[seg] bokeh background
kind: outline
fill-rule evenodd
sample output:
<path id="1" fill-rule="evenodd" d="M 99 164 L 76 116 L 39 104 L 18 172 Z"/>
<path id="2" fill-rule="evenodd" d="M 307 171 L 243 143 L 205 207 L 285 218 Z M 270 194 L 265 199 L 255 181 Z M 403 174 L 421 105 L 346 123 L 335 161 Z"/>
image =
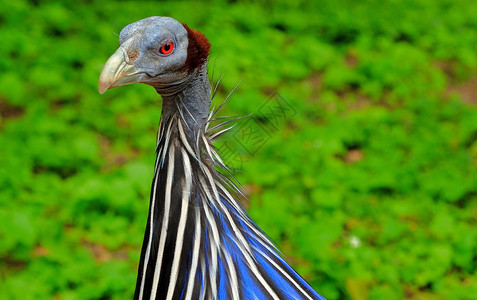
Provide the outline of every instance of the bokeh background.
<path id="1" fill-rule="evenodd" d="M 221 102 L 237 83 L 241 81 L 222 114 L 246 115 L 255 112 L 277 92 L 297 113 L 285 119 L 253 155 L 236 146 L 242 162 L 236 175 L 251 197 L 246 206 L 257 223 L 270 235 L 290 262 L 319 292 L 330 299 L 477 299 L 477 4 L 471 0 L 358 1 L 334 0 L 306 1 L 244 1 L 176 2 L 0 0 L 0 299 L 131 299 L 135 287 L 136 270 L 145 226 L 153 168 L 155 136 L 161 109 L 160 97 L 147 85 L 134 85 L 111 90 L 99 96 L 96 84 L 103 64 L 119 45 L 117 35 L 126 24 L 153 15 L 169 15 L 206 34 L 213 46 L 209 68 L 215 82 L 223 74 L 216 101 Z"/>

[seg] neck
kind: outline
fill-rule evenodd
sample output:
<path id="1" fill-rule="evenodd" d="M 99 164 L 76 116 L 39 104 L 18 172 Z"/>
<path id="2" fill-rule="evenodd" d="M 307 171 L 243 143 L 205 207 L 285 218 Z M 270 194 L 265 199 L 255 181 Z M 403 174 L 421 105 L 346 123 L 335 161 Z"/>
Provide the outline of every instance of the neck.
<path id="1" fill-rule="evenodd" d="M 135 299 L 169 299 L 174 295 L 180 295 L 183 291 L 180 285 L 190 281 L 194 283 L 184 292 L 187 300 L 192 295 L 196 295 L 199 290 L 199 283 L 196 283 L 195 272 L 200 271 L 198 247 L 204 247 L 207 239 L 200 229 L 204 226 L 204 218 L 201 212 L 204 206 L 203 199 L 203 192 L 196 183 L 207 181 L 207 187 L 212 186 L 212 176 L 216 171 L 208 158 L 207 163 L 202 161 L 205 148 L 212 149 L 205 134 L 210 104 L 210 85 L 205 64 L 176 85 L 154 86 L 163 99 L 162 117 L 159 128 L 157 146 L 157 156 L 150 202 L 150 210 L 142 249 L 135 295 Z M 194 274 L 189 280 L 188 274 Z"/>
<path id="2" fill-rule="evenodd" d="M 162 118 L 166 121 L 175 116 L 181 117 L 187 127 L 187 131 L 195 134 L 200 130 L 204 131 L 209 113 L 210 101 L 210 83 L 208 79 L 206 66 L 205 64 L 196 69 L 181 81 L 173 85 L 163 86 L 156 86 L 156 91 L 161 94 L 163 99 Z"/>
<path id="3" fill-rule="evenodd" d="M 207 129 L 210 99 L 210 86 L 204 66 L 188 79 L 172 88 L 155 87 L 163 97 L 163 109 L 157 145 L 157 156 L 151 194 L 149 215 L 142 250 L 134 299 L 248 299 L 252 298 L 269 299 L 315 299 L 305 294 L 309 287 L 283 260 L 275 251 L 274 247 L 247 215 L 230 191 L 233 184 L 216 171 L 214 166 L 222 163 L 210 141 L 211 131 Z M 280 282 L 293 289 L 297 288 L 292 297 L 285 295 L 281 286 L 275 285 L 275 281 Z M 267 270 L 278 268 L 269 274 Z"/>

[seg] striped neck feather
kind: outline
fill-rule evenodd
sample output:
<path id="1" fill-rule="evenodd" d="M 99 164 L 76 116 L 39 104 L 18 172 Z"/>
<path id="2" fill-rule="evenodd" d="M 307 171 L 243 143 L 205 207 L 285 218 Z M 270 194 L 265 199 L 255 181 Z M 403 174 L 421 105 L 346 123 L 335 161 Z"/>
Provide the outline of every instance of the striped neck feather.
<path id="1" fill-rule="evenodd" d="M 235 197 L 238 189 L 228 178 L 215 170 L 217 166 L 226 168 L 210 141 L 225 131 L 218 126 L 209 127 L 213 114 L 209 113 L 202 125 L 195 120 L 188 101 L 179 97 L 173 102 L 166 102 L 172 99 L 164 99 L 163 114 L 158 131 L 157 152 L 150 202 L 150 208 L 139 266 L 135 295 L 136 299 L 288 299 L 289 294 L 284 292 L 284 287 L 288 287 L 298 295 L 296 299 L 316 299 L 310 286 L 285 263 L 269 240 L 253 222 Z"/>

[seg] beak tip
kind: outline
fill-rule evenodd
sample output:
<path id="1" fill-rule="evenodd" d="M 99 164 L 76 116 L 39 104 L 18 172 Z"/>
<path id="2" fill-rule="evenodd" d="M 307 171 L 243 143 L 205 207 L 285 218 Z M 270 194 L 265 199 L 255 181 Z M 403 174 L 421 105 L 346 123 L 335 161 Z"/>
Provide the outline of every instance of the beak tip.
<path id="1" fill-rule="evenodd" d="M 98 93 L 103 94 L 109 89 L 115 87 L 133 83 L 140 82 L 139 79 L 138 74 L 140 74 L 136 66 L 127 64 L 125 60 L 125 55 L 124 51 L 120 46 L 116 51 L 107 61 L 102 70 L 99 78 L 98 87 Z"/>
<path id="2" fill-rule="evenodd" d="M 108 88 L 106 88 L 103 86 L 99 85 L 98 88 L 99 95 L 100 94 L 104 94 L 105 92 Z"/>
<path id="3" fill-rule="evenodd" d="M 104 94 L 107 90 L 111 88 L 114 82 L 108 78 L 103 78 L 105 77 L 103 73 L 102 73 L 99 80 L 98 85 L 98 91 L 100 94 Z"/>

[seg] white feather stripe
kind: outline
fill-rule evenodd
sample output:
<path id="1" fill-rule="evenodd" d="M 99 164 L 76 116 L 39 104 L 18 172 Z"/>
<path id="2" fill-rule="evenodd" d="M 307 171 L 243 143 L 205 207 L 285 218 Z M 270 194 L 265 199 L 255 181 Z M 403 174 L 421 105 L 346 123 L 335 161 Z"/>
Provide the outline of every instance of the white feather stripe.
<path id="1" fill-rule="evenodd" d="M 225 258 L 229 271 L 230 275 L 230 280 L 229 282 L 230 288 L 232 292 L 232 299 L 236 300 L 240 300 L 238 288 L 238 282 L 236 270 L 234 265 L 234 261 L 232 259 L 230 255 L 227 251 L 223 251 L 223 254 Z"/>
<path id="2" fill-rule="evenodd" d="M 210 254 L 211 258 L 209 261 L 209 272 L 211 287 L 211 292 L 214 299 L 217 297 L 217 267 L 218 263 L 217 254 L 217 249 L 214 242 L 210 244 L 210 249 L 211 253 Z"/>
<path id="3" fill-rule="evenodd" d="M 253 225 L 247 216 L 246 216 L 241 207 L 239 207 L 237 203 L 232 197 L 228 191 L 219 183 L 217 183 L 217 186 L 225 196 L 225 197 L 231 205 L 235 208 L 237 212 L 239 212 L 242 222 L 250 229 L 256 234 L 258 240 L 269 251 L 277 256 L 279 256 L 275 253 L 276 249 L 275 247 L 266 236 Z"/>
<path id="4" fill-rule="evenodd" d="M 149 227 L 150 225 L 149 237 L 143 267 L 143 272 L 141 282 L 139 297 L 139 300 L 143 298 L 144 287 L 146 276 L 146 272 L 151 250 L 151 246 L 153 234 L 153 214 L 155 205 L 156 197 L 157 183 L 158 179 L 155 175 L 154 181 L 154 185 L 151 204 L 150 213 L 151 214 Z"/>
<path id="5" fill-rule="evenodd" d="M 207 222 L 212 232 L 212 236 L 209 237 L 210 243 L 210 251 L 209 270 L 209 274 L 212 292 L 213 295 L 216 295 L 217 289 L 216 281 L 217 265 L 217 249 L 220 248 L 220 240 L 218 228 L 212 213 L 209 206 L 207 206 L 211 203 L 202 203 L 204 204 L 203 208 L 205 213 Z M 204 179 L 200 176 L 200 181 L 203 187 L 205 183 Z"/>
<path id="6" fill-rule="evenodd" d="M 161 163 L 161 167 L 163 167 L 165 159 L 165 156 L 167 152 L 167 151 L 165 150 L 169 148 L 169 144 L 171 133 L 171 127 L 174 122 L 174 117 L 170 122 L 166 132 L 165 134 L 166 134 L 165 142 L 163 148 L 164 149 L 163 152 Z"/>
<path id="7" fill-rule="evenodd" d="M 170 147 L 169 151 L 167 173 L 165 195 L 164 212 L 160 238 L 157 254 L 152 287 L 150 298 L 151 300 L 155 299 L 159 282 L 162 262 L 162 256 L 163 256 L 168 227 L 171 201 L 171 192 L 173 178 L 174 168 L 174 147 Z"/>
<path id="8" fill-rule="evenodd" d="M 221 212 L 224 213 L 231 226 L 233 231 L 237 236 L 242 245 L 242 247 L 243 245 L 250 254 L 251 252 L 250 247 L 248 243 L 246 241 L 241 232 L 237 227 L 228 210 L 221 201 L 211 173 L 210 172 L 207 168 L 204 169 L 205 173 L 208 179 L 214 193 L 215 198 L 209 193 L 208 194 L 209 198 L 211 199 L 215 199 L 218 205 L 222 208 Z M 208 188 L 206 190 L 208 193 Z"/>
<path id="9" fill-rule="evenodd" d="M 178 122 L 179 131 L 181 139 L 181 140 L 183 143 L 188 152 L 193 156 L 195 160 L 199 161 L 199 163 L 201 163 L 197 154 L 193 151 L 185 134 L 182 124 L 182 122 Z M 193 174 L 191 173 L 190 175 L 192 176 Z"/>
<path id="10" fill-rule="evenodd" d="M 185 183 L 182 192 L 181 210 L 178 227 L 175 247 L 170 277 L 166 300 L 171 300 L 173 296 L 176 284 L 179 271 L 179 265 L 183 246 L 185 227 L 187 222 L 187 218 L 189 205 L 189 201 L 191 193 L 192 175 L 190 161 L 187 155 L 184 150 L 181 150 L 183 159 L 184 169 L 184 179 Z"/>
<path id="11" fill-rule="evenodd" d="M 244 245 L 247 249 L 250 246 L 247 244 L 243 244 L 242 240 L 241 242 L 237 243 L 236 243 L 239 248 L 241 251 L 248 265 L 248 266 L 257 278 L 262 285 L 267 291 L 273 299 L 279 300 L 278 296 L 276 294 L 263 277 L 259 270 L 258 269 L 255 263 L 255 261 L 250 255 L 250 250 L 243 249 Z M 214 199 L 210 193 L 210 192 L 206 184 L 203 184 L 204 189 L 209 199 Z M 234 233 L 241 235 L 240 231 L 236 231 L 236 226 L 234 230 L 236 232 Z M 231 222 L 231 226 L 235 226 L 233 222 Z M 242 238 L 243 240 L 243 235 Z"/>
<path id="12" fill-rule="evenodd" d="M 187 282 L 187 288 L 184 300 L 185 299 L 191 299 L 194 287 L 195 278 L 198 264 L 199 260 L 199 256 L 201 236 L 201 227 L 200 214 L 198 209 L 196 209 L 196 218 L 194 239 L 191 264 L 188 281 Z"/>
<path id="13" fill-rule="evenodd" d="M 253 247 L 258 253 L 272 264 L 275 268 L 277 270 L 286 277 L 289 281 L 293 283 L 298 290 L 305 296 L 309 299 L 312 300 L 314 299 L 309 295 L 309 294 L 305 292 L 301 286 L 286 272 L 275 262 L 259 249 L 257 247 L 253 246 Z"/>
<path id="14" fill-rule="evenodd" d="M 235 124 L 222 130 L 210 136 L 210 139 L 213 140 L 219 136 L 230 130 L 234 128 L 237 124 Z"/>
<path id="15" fill-rule="evenodd" d="M 201 268 L 201 274 L 202 284 L 202 288 L 200 291 L 200 293 L 199 300 L 204 300 L 205 298 L 205 293 L 207 285 L 206 282 L 206 269 L 205 256 L 203 255 L 202 254 L 200 258 Z"/>

